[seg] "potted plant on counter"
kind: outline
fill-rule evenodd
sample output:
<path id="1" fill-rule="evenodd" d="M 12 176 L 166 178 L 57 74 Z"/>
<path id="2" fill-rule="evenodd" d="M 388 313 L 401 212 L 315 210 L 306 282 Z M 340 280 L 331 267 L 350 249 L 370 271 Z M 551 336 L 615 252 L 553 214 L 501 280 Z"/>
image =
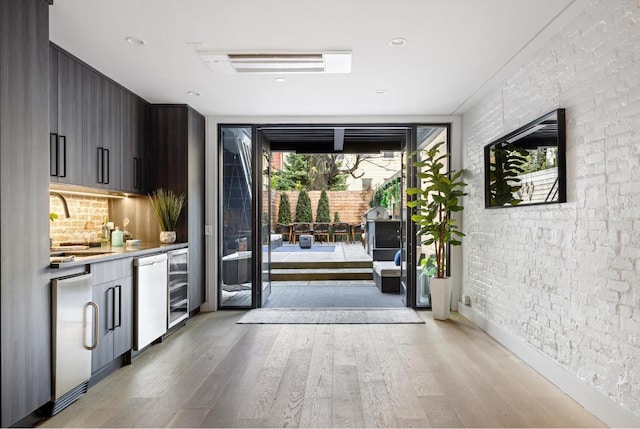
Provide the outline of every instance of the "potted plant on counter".
<path id="1" fill-rule="evenodd" d="M 173 191 L 169 190 L 166 191 L 160 188 L 150 194 L 149 199 L 161 229 L 160 236 L 160 241 L 164 244 L 173 243 L 176 239 L 176 234 L 175 229 L 180 215 L 185 203 L 185 194 L 176 195 Z"/>
<path id="2" fill-rule="evenodd" d="M 407 195 L 416 197 L 407 203 L 408 207 L 416 209 L 411 218 L 418 228 L 417 234 L 421 237 L 421 244 L 435 247 L 435 275 L 430 282 L 432 309 L 434 318 L 440 320 L 446 320 L 449 316 L 451 296 L 451 279 L 446 276 L 446 259 L 447 245 L 461 245 L 461 239 L 464 235 L 458 228 L 455 219 L 451 218 L 451 213 L 464 210 L 459 201 L 464 194 L 463 189 L 466 185 L 461 179 L 463 171 L 447 171 L 444 161 L 450 154 L 440 152 L 440 148 L 445 142 L 441 142 L 422 152 L 424 158 L 413 163 L 418 170 L 417 177 L 424 182 L 424 187 L 407 188 Z"/>

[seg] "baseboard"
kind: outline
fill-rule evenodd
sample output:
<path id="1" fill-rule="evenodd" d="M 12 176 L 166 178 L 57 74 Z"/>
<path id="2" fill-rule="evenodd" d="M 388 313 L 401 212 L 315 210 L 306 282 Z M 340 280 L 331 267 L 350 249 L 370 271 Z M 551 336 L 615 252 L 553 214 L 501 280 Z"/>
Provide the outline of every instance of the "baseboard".
<path id="1" fill-rule="evenodd" d="M 610 427 L 640 427 L 640 417 L 616 403 L 604 394 L 591 386 L 581 381 L 557 363 L 513 334 L 507 332 L 497 325 L 490 321 L 473 309 L 460 302 L 458 306 L 458 312 L 488 334 L 550 381 Z"/>

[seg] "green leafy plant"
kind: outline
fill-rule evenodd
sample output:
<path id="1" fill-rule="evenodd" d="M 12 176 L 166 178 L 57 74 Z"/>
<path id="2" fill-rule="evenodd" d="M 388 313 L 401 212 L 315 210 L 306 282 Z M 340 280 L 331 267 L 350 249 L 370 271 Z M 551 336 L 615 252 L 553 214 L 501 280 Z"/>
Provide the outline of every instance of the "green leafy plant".
<path id="1" fill-rule="evenodd" d="M 340 216 L 338 212 L 334 212 L 334 223 L 342 222 L 341 221 Z"/>
<path id="2" fill-rule="evenodd" d="M 435 265 L 436 259 L 435 254 L 432 254 L 427 257 L 422 259 L 420 263 L 424 274 L 425 274 L 430 277 L 433 277 L 436 273 L 436 263 Z"/>
<path id="3" fill-rule="evenodd" d="M 317 207 L 316 213 L 316 217 L 315 222 L 330 222 L 330 209 L 328 196 L 326 191 L 322 189 L 320 196 Z"/>
<path id="4" fill-rule="evenodd" d="M 159 224 L 163 231 L 174 231 L 180 215 L 185 203 L 185 194 L 177 195 L 171 190 L 166 191 L 162 189 L 158 189 L 149 195 L 149 199 Z"/>
<path id="5" fill-rule="evenodd" d="M 514 195 L 522 188 L 521 180 L 518 176 L 524 172 L 522 166 L 527 161 L 525 156 L 528 152 L 515 148 L 510 142 L 496 147 L 491 151 L 492 159 L 489 168 L 489 205 L 492 206 L 516 205 L 523 201 Z"/>
<path id="6" fill-rule="evenodd" d="M 58 215 L 56 213 L 52 212 L 50 212 L 49 217 L 50 221 L 52 222 L 56 220 L 57 218 L 58 220 Z"/>
<path id="7" fill-rule="evenodd" d="M 311 201 L 308 193 L 304 188 L 299 194 L 295 212 L 295 222 L 312 222 L 313 218 L 311 206 Z"/>
<path id="8" fill-rule="evenodd" d="M 289 198 L 287 194 L 283 192 L 280 197 L 279 207 L 278 212 L 278 218 L 277 222 L 280 224 L 289 225 L 291 222 L 291 209 L 290 202 Z"/>
<path id="9" fill-rule="evenodd" d="M 425 159 L 416 161 L 414 165 L 418 168 L 417 177 L 426 181 L 424 188 L 416 187 L 407 189 L 407 195 L 416 197 L 407 203 L 408 207 L 416 209 L 410 219 L 419 227 L 417 234 L 421 237 L 421 245 L 434 245 L 435 249 L 436 278 L 445 278 L 446 268 L 446 245 L 461 245 L 461 239 L 464 235 L 458 228 L 455 219 L 451 218 L 451 213 L 464 210 L 459 201 L 464 194 L 463 189 L 467 184 L 460 180 L 464 170 L 448 172 L 443 161 L 449 157 L 448 153 L 440 154 L 440 148 L 445 142 L 441 142 L 422 152 Z"/>

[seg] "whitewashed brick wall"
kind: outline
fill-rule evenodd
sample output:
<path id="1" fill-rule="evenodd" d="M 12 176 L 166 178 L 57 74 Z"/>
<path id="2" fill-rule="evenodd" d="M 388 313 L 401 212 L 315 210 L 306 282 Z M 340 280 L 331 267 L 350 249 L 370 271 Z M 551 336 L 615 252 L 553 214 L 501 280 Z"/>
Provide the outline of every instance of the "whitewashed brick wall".
<path id="1" fill-rule="evenodd" d="M 473 309 L 503 329 L 524 340 L 572 373 L 635 414 L 640 415 L 640 8 L 638 0 L 596 0 L 541 50 L 522 63 L 517 71 L 463 115 L 464 163 L 468 185 L 463 222 L 465 231 L 463 293 L 471 296 Z M 494 209 L 484 209 L 483 170 L 483 146 L 493 140 L 560 106 L 567 111 L 567 204 Z"/>

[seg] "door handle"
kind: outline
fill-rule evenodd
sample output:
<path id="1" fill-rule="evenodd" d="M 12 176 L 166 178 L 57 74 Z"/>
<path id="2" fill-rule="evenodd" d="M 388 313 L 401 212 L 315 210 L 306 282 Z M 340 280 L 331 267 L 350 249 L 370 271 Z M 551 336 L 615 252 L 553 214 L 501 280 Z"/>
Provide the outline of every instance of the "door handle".
<path id="1" fill-rule="evenodd" d="M 119 322 L 115 323 L 115 304 L 114 307 L 114 326 L 115 328 L 123 326 L 122 325 L 122 289 L 121 285 L 116 285 L 115 287 L 115 291 L 117 291 L 118 300 L 118 306 L 117 304 L 118 310 L 118 321 Z"/>
<path id="2" fill-rule="evenodd" d="M 86 317 L 86 307 L 93 307 L 93 314 L 94 318 L 93 323 L 93 344 L 88 345 L 84 342 L 86 338 L 86 332 L 83 336 L 83 343 L 84 347 L 88 350 L 94 350 L 98 347 L 99 343 L 99 307 L 95 302 L 91 301 L 86 304 L 85 309 L 85 319 Z M 84 326 L 85 330 L 87 325 L 85 321 Z"/>
<path id="3" fill-rule="evenodd" d="M 58 176 L 58 135 L 55 133 L 50 133 L 50 176 Z"/>
<path id="4" fill-rule="evenodd" d="M 66 136 L 60 135 L 59 138 L 58 157 L 57 161 L 62 164 L 61 170 L 58 166 L 58 177 L 66 177 Z"/>

